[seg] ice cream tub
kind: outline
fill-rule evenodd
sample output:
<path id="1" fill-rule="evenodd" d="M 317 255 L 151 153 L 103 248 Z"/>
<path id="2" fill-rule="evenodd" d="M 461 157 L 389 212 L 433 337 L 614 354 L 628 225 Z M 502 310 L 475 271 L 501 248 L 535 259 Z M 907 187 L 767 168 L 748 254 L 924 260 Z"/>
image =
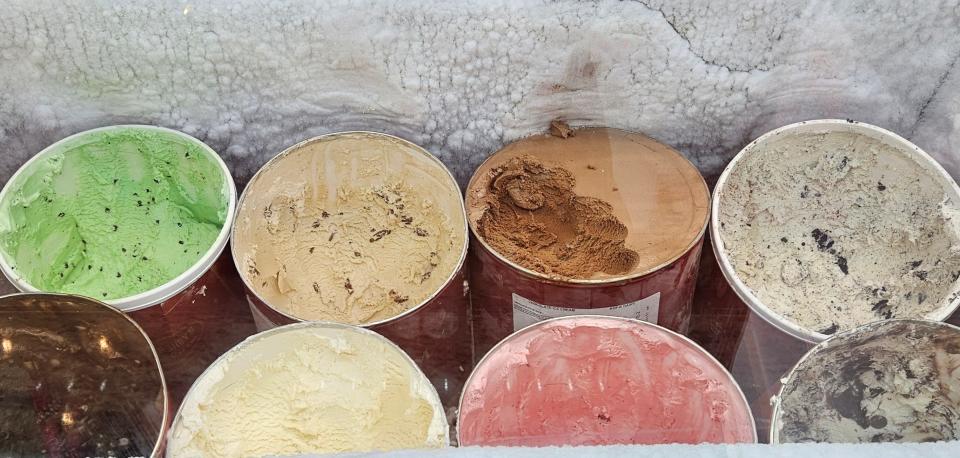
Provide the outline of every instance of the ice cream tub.
<path id="1" fill-rule="evenodd" d="M 757 314 L 791 337 L 815 343 L 837 332 L 879 320 L 899 318 L 945 320 L 960 303 L 960 188 L 941 166 L 915 145 L 887 130 L 859 122 L 840 120 L 815 120 L 788 125 L 765 134 L 747 145 L 727 166 L 714 190 L 711 232 L 714 250 L 722 272 L 736 293 Z"/>
<path id="2" fill-rule="evenodd" d="M 342 132 L 320 136 L 293 145 L 266 163 L 253 177 L 241 196 L 236 224 L 232 237 L 232 256 L 248 290 L 247 296 L 260 329 L 301 321 L 331 321 L 367 327 L 391 339 L 413 358 L 439 390 L 440 398 L 452 406 L 471 368 L 472 356 L 469 311 L 463 267 L 467 246 L 467 228 L 462 196 L 454 178 L 438 159 L 413 143 L 389 135 L 370 132 Z"/>
<path id="3" fill-rule="evenodd" d="M 514 331 L 541 320 L 574 314 L 595 314 L 642 319 L 685 334 L 688 329 L 703 237 L 709 216 L 709 191 L 699 171 L 677 151 L 642 134 L 607 128 L 569 129 L 565 124 L 555 123 L 551 134 L 538 135 L 511 143 L 487 159 L 476 171 L 467 187 L 466 202 L 471 233 L 470 278 L 477 357 Z"/>
<path id="4" fill-rule="evenodd" d="M 708 353 L 686 337 L 651 323 L 633 319 L 593 315 L 554 318 L 537 323 L 513 334 L 494 347 L 478 364 L 468 380 L 462 396 L 457 427 L 461 446 L 562 446 L 624 444 L 719 443 L 754 443 L 757 439 L 754 421 L 746 399 L 732 376 Z"/>
<path id="5" fill-rule="evenodd" d="M 960 327 L 935 321 L 894 319 L 875 322 L 834 336 L 817 345 L 802 358 L 783 380 L 783 387 L 775 398 L 770 443 L 813 442 L 851 443 L 868 442 L 922 442 L 953 441 L 960 438 L 960 352 Z"/>
<path id="6" fill-rule="evenodd" d="M 449 445 L 449 431 L 443 407 L 435 389 L 410 357 L 389 340 L 370 330 L 350 325 L 326 322 L 304 322 L 275 328 L 252 336 L 222 356 L 200 376 L 188 393 L 173 422 L 166 451 L 168 457 L 218 457 L 281 456 L 359 451 L 438 448 Z"/>
<path id="7" fill-rule="evenodd" d="M 227 339 L 219 327 L 235 314 L 250 314 L 243 304 L 216 304 L 205 299 L 210 270 L 228 241 L 236 204 L 236 193 L 232 177 L 220 156 L 199 140 L 177 131 L 153 126 L 123 125 L 88 130 L 60 140 L 34 156 L 17 171 L 0 192 L 0 270 L 20 291 L 41 291 L 75 294 L 95 298 L 130 314 L 150 335 L 167 370 L 179 372 L 192 370 L 184 364 L 204 366 L 240 340 Z M 214 356 L 197 356 L 211 347 L 217 350 Z"/>
<path id="8" fill-rule="evenodd" d="M 0 397 L 0 456 L 155 456 L 161 450 L 171 414 L 164 377 L 157 354 L 150 340 L 137 323 L 121 312 L 101 302 L 81 296 L 35 293 L 19 293 L 0 297 L 0 383 L 3 393 Z"/>

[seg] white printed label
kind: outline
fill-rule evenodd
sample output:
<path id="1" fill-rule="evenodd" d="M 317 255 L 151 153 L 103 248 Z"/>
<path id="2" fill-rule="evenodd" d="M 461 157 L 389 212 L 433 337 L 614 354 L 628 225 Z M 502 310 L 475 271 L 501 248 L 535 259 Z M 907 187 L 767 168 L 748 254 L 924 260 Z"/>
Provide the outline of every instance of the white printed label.
<path id="1" fill-rule="evenodd" d="M 637 319 L 656 324 L 658 316 L 660 293 L 658 292 L 648 297 L 632 302 L 611 307 L 586 309 L 561 307 L 540 304 L 514 293 L 512 294 L 513 302 L 513 316 L 514 332 L 532 324 L 552 318 L 575 315 L 599 315 Z"/>

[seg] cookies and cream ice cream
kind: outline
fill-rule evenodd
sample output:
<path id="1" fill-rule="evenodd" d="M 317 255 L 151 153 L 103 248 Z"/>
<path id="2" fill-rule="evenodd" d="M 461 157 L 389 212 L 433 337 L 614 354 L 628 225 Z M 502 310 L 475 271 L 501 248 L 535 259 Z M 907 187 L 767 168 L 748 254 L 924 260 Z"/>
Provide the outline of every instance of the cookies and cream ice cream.
<path id="1" fill-rule="evenodd" d="M 174 422 L 167 449 L 167 457 L 253 457 L 297 454 L 444 447 L 448 442 L 447 424 L 436 391 L 407 355 L 384 338 L 370 331 L 350 326 L 327 323 L 302 323 L 273 329 L 250 338 L 227 353 L 204 373 L 190 390 Z"/>
<path id="2" fill-rule="evenodd" d="M 460 193 L 451 175 L 435 158 L 409 142 L 381 134 L 357 132 L 327 135 L 295 145 L 268 163 L 250 182 L 240 205 L 233 241 L 234 256 L 247 284 L 269 305 L 297 319 L 333 321 L 358 324 L 387 320 L 415 307 L 435 294 L 460 267 L 466 248 L 466 226 Z"/>
<path id="3" fill-rule="evenodd" d="M 783 388 L 776 402 L 771 441 L 783 443 L 790 442 L 925 442 L 958 440 L 960 434 L 960 328 L 936 322 L 911 320 L 888 320 L 867 325 L 850 332 L 838 335 L 814 348 L 785 379 Z"/>
<path id="4" fill-rule="evenodd" d="M 213 153 L 199 142 L 176 132 L 143 126 L 119 126 L 84 132 L 53 145 L 25 166 L 6 186 L 0 199 L 0 249 L 11 274 L 38 290 L 78 294 L 104 300 L 123 298 L 156 288 L 185 272 L 214 245 L 227 218 L 229 195 L 228 178 Z"/>
<path id="5" fill-rule="evenodd" d="M 790 323 L 819 338 L 877 320 L 896 318 L 944 319 L 955 304 L 960 285 L 960 208 L 956 185 L 928 159 L 904 141 L 857 123 L 809 124 L 780 132 L 749 145 L 729 168 L 724 183 L 718 188 L 717 217 L 723 253 L 737 276 L 764 305 Z"/>
<path id="6" fill-rule="evenodd" d="M 657 326 L 642 322 L 608 317 L 588 316 L 556 319 L 533 325 L 505 339 L 480 362 L 465 387 L 458 419 L 460 445 L 521 446 L 755 442 L 756 434 L 750 409 L 736 383 L 720 364 L 690 341 Z"/>

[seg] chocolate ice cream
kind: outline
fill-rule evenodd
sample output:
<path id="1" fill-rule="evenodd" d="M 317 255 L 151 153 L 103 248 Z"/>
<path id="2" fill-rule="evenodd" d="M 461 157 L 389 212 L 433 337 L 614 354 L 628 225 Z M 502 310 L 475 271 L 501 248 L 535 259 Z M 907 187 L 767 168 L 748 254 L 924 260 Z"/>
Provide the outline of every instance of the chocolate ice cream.
<path id="1" fill-rule="evenodd" d="M 157 357 L 145 335 L 132 321 L 120 312 L 105 305 L 83 297 L 45 294 L 17 294 L 0 298 L 0 441 L 0 456 L 150 456 L 157 446 L 165 425 L 166 394 Z"/>
<path id="2" fill-rule="evenodd" d="M 533 136 L 510 144 L 481 165 L 468 187 L 467 196 L 468 219 L 477 237 L 498 254 L 524 268 L 552 279 L 604 281 L 633 277 L 652 272 L 674 261 L 696 243 L 705 228 L 709 198 L 705 184 L 696 169 L 676 151 L 643 135 L 614 129 L 590 128 L 571 130 L 567 127 L 553 125 L 554 135 Z"/>

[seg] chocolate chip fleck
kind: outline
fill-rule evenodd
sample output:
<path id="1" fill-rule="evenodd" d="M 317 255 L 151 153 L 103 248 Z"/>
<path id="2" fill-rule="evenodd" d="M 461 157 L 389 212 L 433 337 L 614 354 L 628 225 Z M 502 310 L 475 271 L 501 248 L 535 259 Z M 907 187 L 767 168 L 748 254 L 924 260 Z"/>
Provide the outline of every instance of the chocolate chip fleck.
<path id="1" fill-rule="evenodd" d="M 841 256 L 837 256 L 836 262 L 841 271 L 842 271 L 845 275 L 848 274 L 848 267 L 847 260 L 845 257 Z"/>
<path id="2" fill-rule="evenodd" d="M 890 319 L 893 315 L 891 306 L 889 304 L 889 300 L 883 299 L 873 304 L 871 308 L 877 315 L 882 317 L 886 319 Z"/>
<path id="3" fill-rule="evenodd" d="M 818 246 L 821 251 L 826 251 L 834 245 L 834 240 L 825 232 L 819 229 L 814 229 L 811 234 Z"/>
<path id="4" fill-rule="evenodd" d="M 387 229 L 383 229 L 374 233 L 369 240 L 370 243 L 372 243 L 380 240 L 385 236 L 391 233 L 391 230 Z"/>
<path id="5" fill-rule="evenodd" d="M 878 429 L 886 427 L 888 423 L 887 418 L 879 415 L 874 415 L 869 418 L 869 423 L 871 427 Z"/>
<path id="6" fill-rule="evenodd" d="M 401 303 L 406 302 L 409 298 L 409 296 L 407 296 L 401 295 L 394 290 L 391 289 L 388 294 L 391 299 L 392 300 L 397 303 Z"/>

